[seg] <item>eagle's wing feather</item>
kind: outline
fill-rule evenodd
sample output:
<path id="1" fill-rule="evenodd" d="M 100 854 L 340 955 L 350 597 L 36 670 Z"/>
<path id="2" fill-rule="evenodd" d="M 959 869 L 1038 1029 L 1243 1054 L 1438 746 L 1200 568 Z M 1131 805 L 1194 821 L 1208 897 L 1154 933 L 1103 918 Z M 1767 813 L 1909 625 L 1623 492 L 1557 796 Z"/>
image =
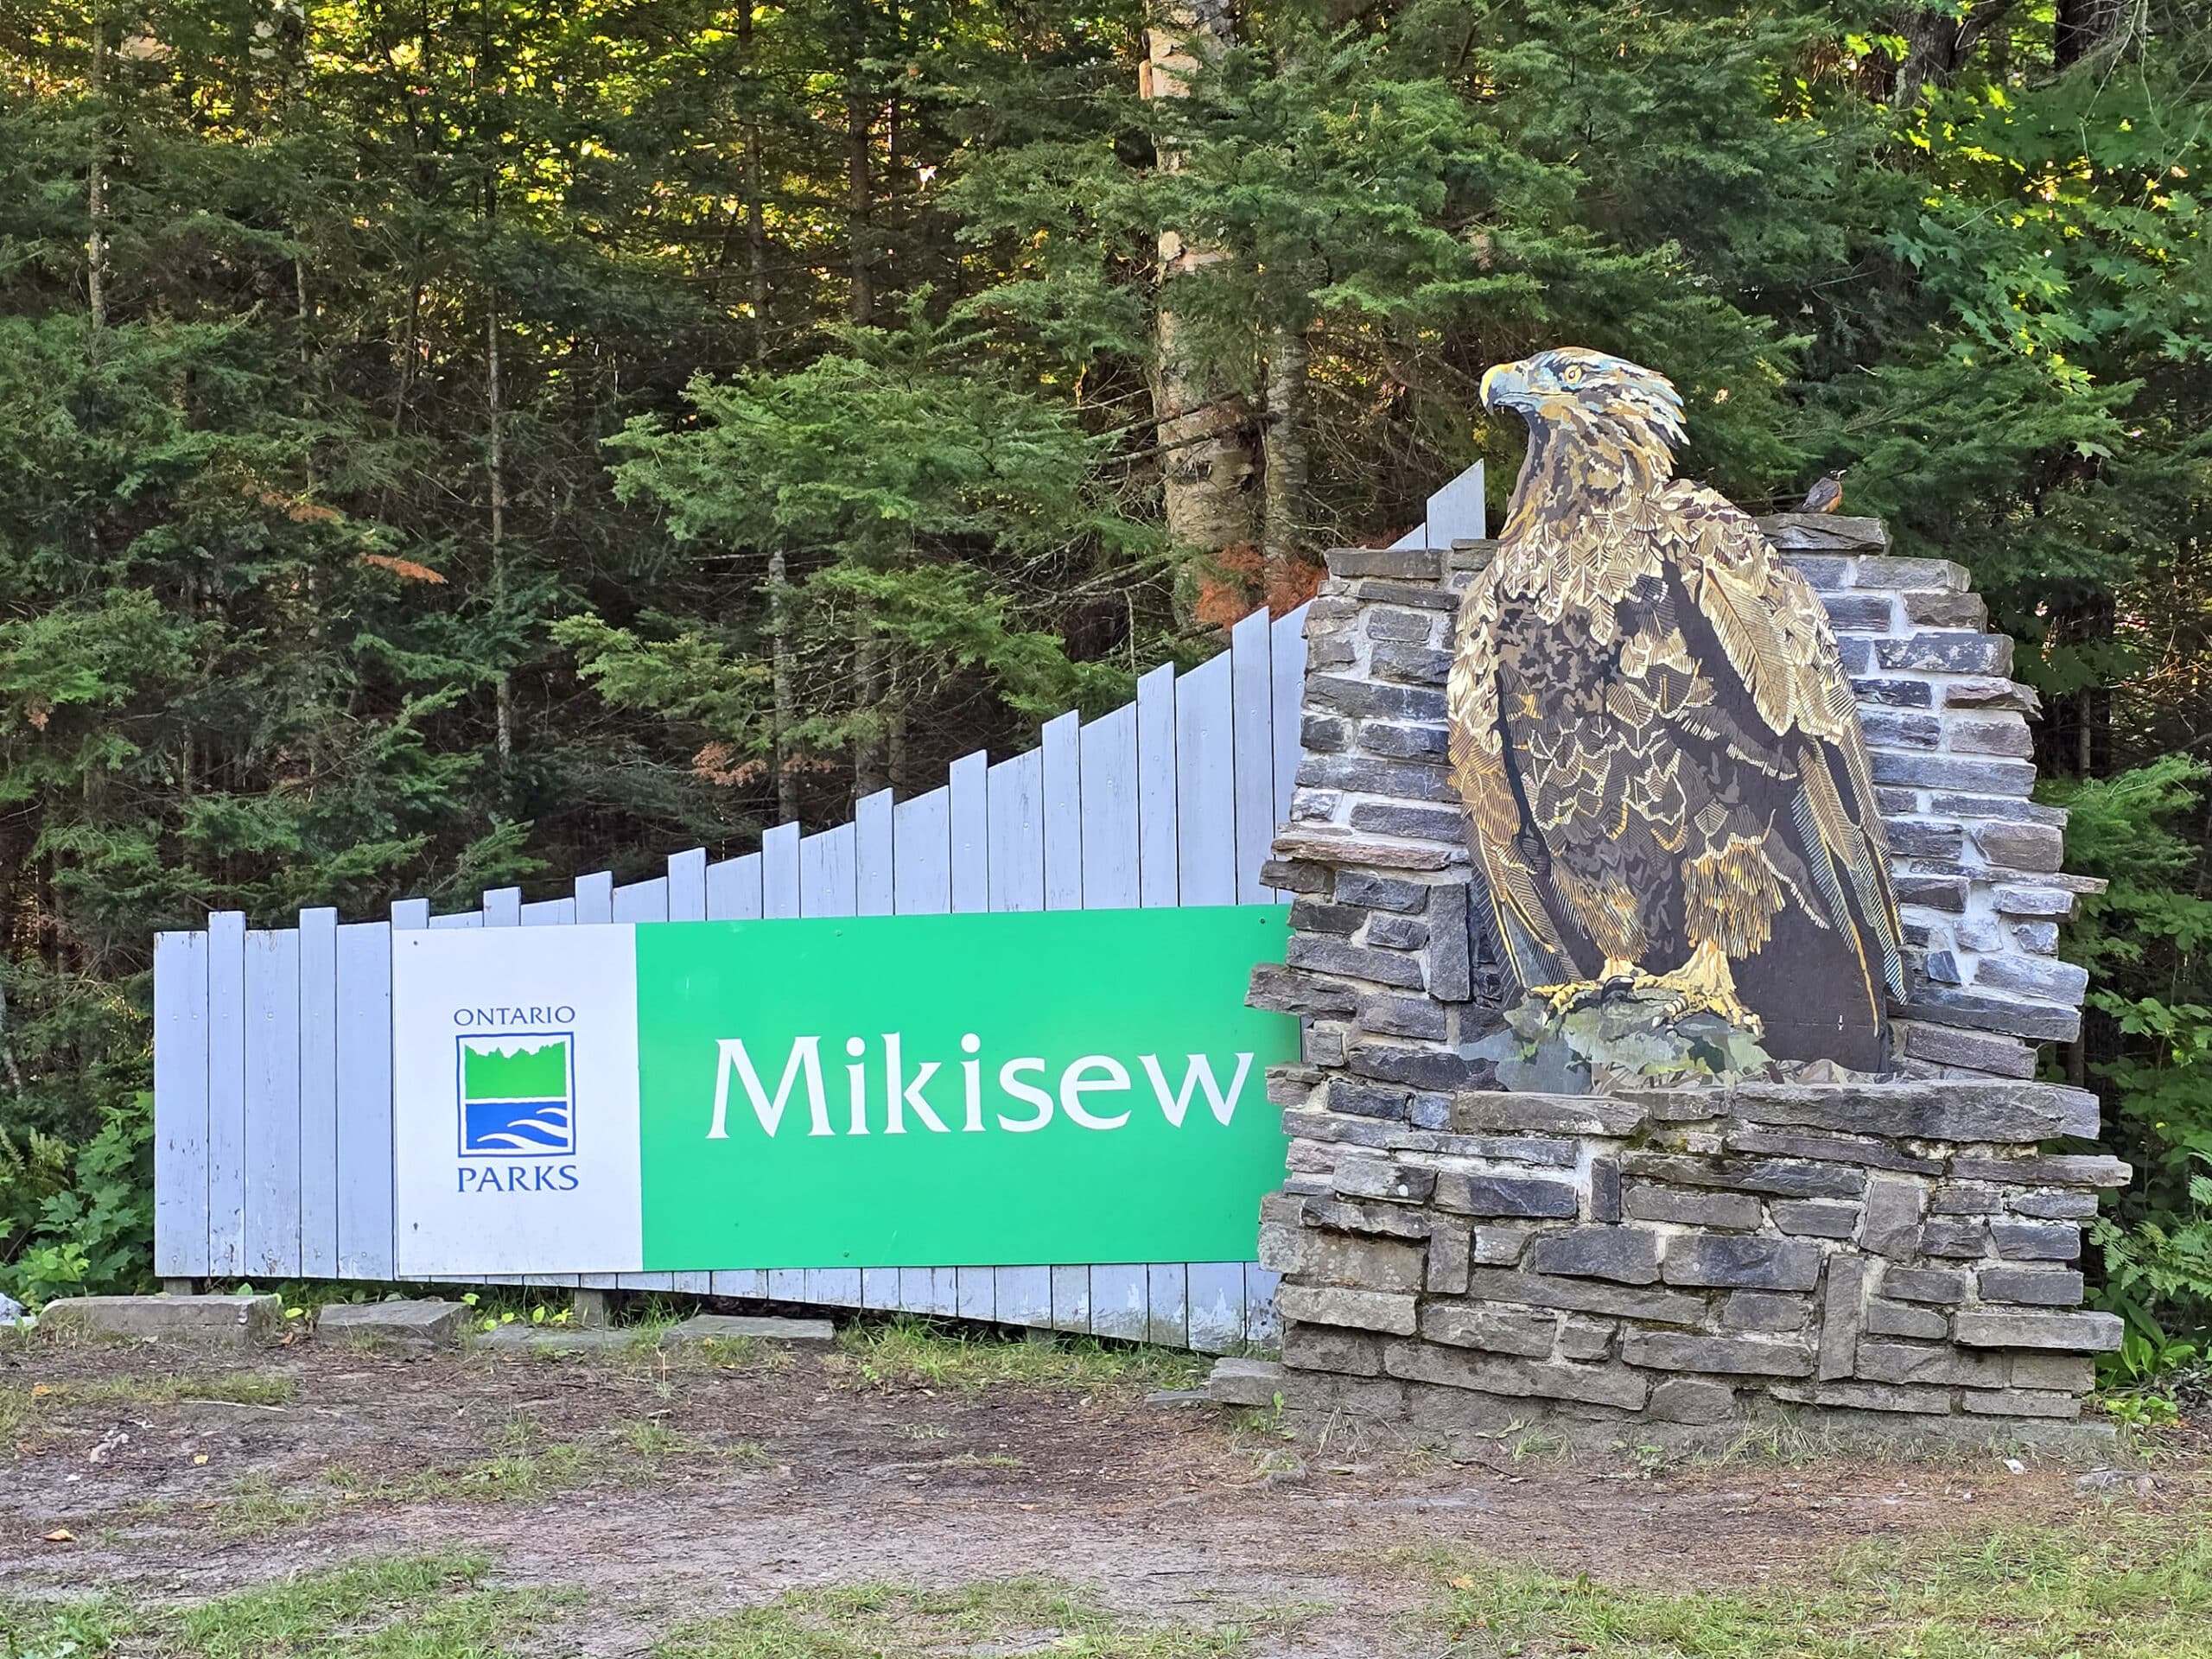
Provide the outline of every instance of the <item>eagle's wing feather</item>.
<path id="1" fill-rule="evenodd" d="M 1535 834 L 1510 772 L 1495 643 L 1498 610 L 1494 569 L 1478 577 L 1462 601 L 1456 651 L 1446 686 L 1452 777 L 1469 814 L 1472 848 L 1498 913 L 1503 939 L 1516 976 L 1525 988 L 1571 976 L 1572 962 L 1523 851 L 1524 838 Z"/>
<path id="2" fill-rule="evenodd" d="M 1817 848 L 1833 865 L 1813 872 L 1841 922 L 1849 915 L 1839 887 L 1847 880 L 1879 958 L 1879 977 L 1893 996 L 1904 996 L 1901 927 L 1886 868 L 1886 843 L 1866 749 L 1856 717 L 1856 702 L 1820 600 L 1802 577 L 1782 563 L 1755 524 L 1732 504 L 1711 492 L 1677 480 L 1666 486 L 1660 505 L 1685 588 L 1707 621 L 1764 722 L 1779 738 L 1793 734 L 1802 797 L 1798 817 L 1808 822 L 1808 852 Z"/>

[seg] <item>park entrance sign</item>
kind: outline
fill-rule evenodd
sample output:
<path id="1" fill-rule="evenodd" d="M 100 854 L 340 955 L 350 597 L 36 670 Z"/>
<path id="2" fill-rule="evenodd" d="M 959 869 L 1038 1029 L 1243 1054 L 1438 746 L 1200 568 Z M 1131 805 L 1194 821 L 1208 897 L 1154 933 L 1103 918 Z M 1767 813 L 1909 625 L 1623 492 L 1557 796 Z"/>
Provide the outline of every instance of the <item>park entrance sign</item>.
<path id="1" fill-rule="evenodd" d="M 1296 1022 L 1241 1006 L 1251 964 L 1283 956 L 1287 907 L 1249 906 L 410 931 L 393 939 L 394 1201 L 399 1275 L 798 1269 L 1242 1259 L 1250 1253 L 1259 1202 L 1282 1178 L 1282 1130 L 1265 1100 L 1265 1069 L 1296 1058 Z"/>

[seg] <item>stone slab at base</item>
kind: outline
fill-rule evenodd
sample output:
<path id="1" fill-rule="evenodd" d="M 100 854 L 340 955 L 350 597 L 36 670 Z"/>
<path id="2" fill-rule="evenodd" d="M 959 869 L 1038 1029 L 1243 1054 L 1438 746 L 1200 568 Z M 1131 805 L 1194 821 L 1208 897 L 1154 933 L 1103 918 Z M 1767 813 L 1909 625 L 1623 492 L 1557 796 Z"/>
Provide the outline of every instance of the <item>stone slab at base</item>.
<path id="1" fill-rule="evenodd" d="M 606 1326 L 540 1325 L 518 1321 L 499 1325 L 474 1338 L 473 1346 L 481 1349 L 536 1353 L 618 1352 L 629 1349 L 642 1334 L 638 1329 Z"/>
<path id="2" fill-rule="evenodd" d="M 836 1328 L 829 1319 L 712 1314 L 696 1314 L 674 1325 L 664 1334 L 664 1343 L 689 1343 L 752 1339 L 784 1342 L 828 1342 L 835 1340 Z"/>
<path id="3" fill-rule="evenodd" d="M 53 1333 L 115 1339 L 159 1341 L 245 1349 L 273 1340 L 282 1323 L 282 1308 L 276 1295 L 96 1296 L 59 1300 L 48 1305 L 41 1318 L 40 1329 Z"/>
<path id="4" fill-rule="evenodd" d="M 415 1347 L 457 1347 L 465 1337 L 470 1310 L 465 1304 L 436 1299 L 353 1304 L 331 1304 L 322 1308 L 316 1323 L 317 1336 L 326 1340 L 380 1342 Z"/>
<path id="5" fill-rule="evenodd" d="M 1203 1388 L 1204 1395 L 1213 1403 L 1267 1409 L 1285 1395 L 1285 1372 L 1281 1362 L 1232 1357 L 1217 1360 Z"/>

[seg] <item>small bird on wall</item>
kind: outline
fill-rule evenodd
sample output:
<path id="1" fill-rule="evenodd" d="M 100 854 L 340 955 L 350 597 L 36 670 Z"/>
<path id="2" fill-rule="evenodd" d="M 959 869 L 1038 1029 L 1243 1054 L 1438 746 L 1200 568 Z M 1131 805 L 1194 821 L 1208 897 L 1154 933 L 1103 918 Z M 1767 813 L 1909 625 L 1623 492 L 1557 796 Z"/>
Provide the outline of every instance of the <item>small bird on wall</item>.
<path id="1" fill-rule="evenodd" d="M 1823 475 L 1808 490 L 1798 511 L 1808 514 L 1831 514 L 1841 512 L 1844 498 L 1844 472 L 1840 469 Z"/>
<path id="2" fill-rule="evenodd" d="M 1740 511 L 1714 493 L 1673 478 L 1675 449 L 1686 439 L 1679 395 L 1662 375 L 1590 349 L 1560 348 L 1491 369 L 1481 384 L 1484 407 L 1525 422 L 1530 441 L 1494 557 L 1464 595 L 1448 690 L 1452 772 L 1512 968 L 1523 988 L 1561 1012 L 1620 989 L 1664 994 L 1671 1018 L 1709 1013 L 1754 1035 L 1775 1058 L 1832 1061 L 1866 1072 L 1887 1071 L 1886 996 L 1904 995 L 1898 923 L 1867 752 L 1834 639 L 1817 596 Z"/>

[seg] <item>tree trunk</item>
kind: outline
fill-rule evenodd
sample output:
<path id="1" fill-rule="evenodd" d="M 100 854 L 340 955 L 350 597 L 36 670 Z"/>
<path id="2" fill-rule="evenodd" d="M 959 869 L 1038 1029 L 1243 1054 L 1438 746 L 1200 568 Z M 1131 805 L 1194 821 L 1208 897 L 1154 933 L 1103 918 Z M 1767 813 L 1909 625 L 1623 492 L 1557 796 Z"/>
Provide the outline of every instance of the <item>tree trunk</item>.
<path id="1" fill-rule="evenodd" d="M 872 795 L 887 785 L 881 738 L 874 727 L 880 715 L 884 642 L 873 620 L 873 606 L 864 599 L 856 604 L 854 620 L 855 663 L 855 714 L 861 721 L 854 742 L 854 797 L 856 800 Z"/>
<path id="2" fill-rule="evenodd" d="M 495 306 L 487 311 L 486 345 L 488 422 L 488 453 L 493 599 L 495 610 L 504 609 L 506 585 L 504 538 L 506 496 L 504 480 L 503 450 L 501 363 L 497 310 Z M 503 793 L 513 750 L 513 702 L 512 674 L 503 668 L 495 682 L 495 744 Z"/>
<path id="3" fill-rule="evenodd" d="M 1173 229 L 1163 229 L 1160 239 L 1160 289 L 1155 327 L 1159 361 L 1154 387 L 1167 531 L 1175 542 L 1208 552 L 1253 543 L 1254 518 L 1249 487 L 1255 470 L 1248 410 L 1243 398 L 1217 386 L 1189 346 L 1175 315 L 1173 283 L 1228 256 L 1220 249 L 1193 246 Z M 1232 42 L 1234 19 L 1227 0 L 1163 0 L 1147 32 L 1147 55 L 1139 90 L 1147 100 L 1185 97 L 1203 61 Z M 1174 172 L 1185 163 L 1180 154 L 1163 148 L 1157 160 L 1161 171 Z"/>
<path id="4" fill-rule="evenodd" d="M 779 547 L 769 555 L 767 572 L 774 709 L 772 738 L 779 823 L 794 823 L 798 816 L 798 790 L 790 735 L 796 721 L 793 655 L 791 642 L 790 590 L 785 552 Z"/>
<path id="5" fill-rule="evenodd" d="M 2145 23 L 2144 0 L 2057 0 L 2053 41 L 2055 67 L 2062 70 L 2091 57 L 2122 51 Z"/>
<path id="6" fill-rule="evenodd" d="M 873 112 L 862 79 L 861 60 L 865 49 L 866 34 L 863 10 L 856 4 L 852 10 L 854 33 L 852 47 L 855 60 L 846 79 L 846 144 L 850 283 L 849 318 L 855 325 L 867 325 L 873 316 L 871 194 L 872 158 L 870 146 Z"/>
<path id="7" fill-rule="evenodd" d="M 760 156 L 760 124 L 751 100 L 759 95 L 753 76 L 753 8 L 748 0 L 739 10 L 738 29 L 743 59 L 747 114 L 744 128 L 743 188 L 749 276 L 749 296 L 753 321 L 753 359 L 756 366 L 765 365 L 767 358 L 768 325 L 767 239 L 765 226 Z M 777 554 L 773 569 L 780 569 L 781 554 Z"/>
<path id="8" fill-rule="evenodd" d="M 106 282 L 108 251 L 106 183 L 106 150 L 109 126 L 105 105 L 105 20 L 97 3 L 92 12 L 89 89 L 95 111 L 86 185 L 87 218 L 86 268 L 88 303 L 92 327 L 96 331 L 105 328 L 107 315 Z"/>
<path id="9" fill-rule="evenodd" d="M 1277 333 L 1268 365 L 1265 421 L 1262 434 L 1264 518 L 1262 546 L 1266 595 L 1271 605 L 1277 594 L 1291 591 L 1294 568 L 1305 563 L 1305 507 L 1309 470 L 1307 429 L 1308 345 L 1302 333 L 1287 329 Z"/>

